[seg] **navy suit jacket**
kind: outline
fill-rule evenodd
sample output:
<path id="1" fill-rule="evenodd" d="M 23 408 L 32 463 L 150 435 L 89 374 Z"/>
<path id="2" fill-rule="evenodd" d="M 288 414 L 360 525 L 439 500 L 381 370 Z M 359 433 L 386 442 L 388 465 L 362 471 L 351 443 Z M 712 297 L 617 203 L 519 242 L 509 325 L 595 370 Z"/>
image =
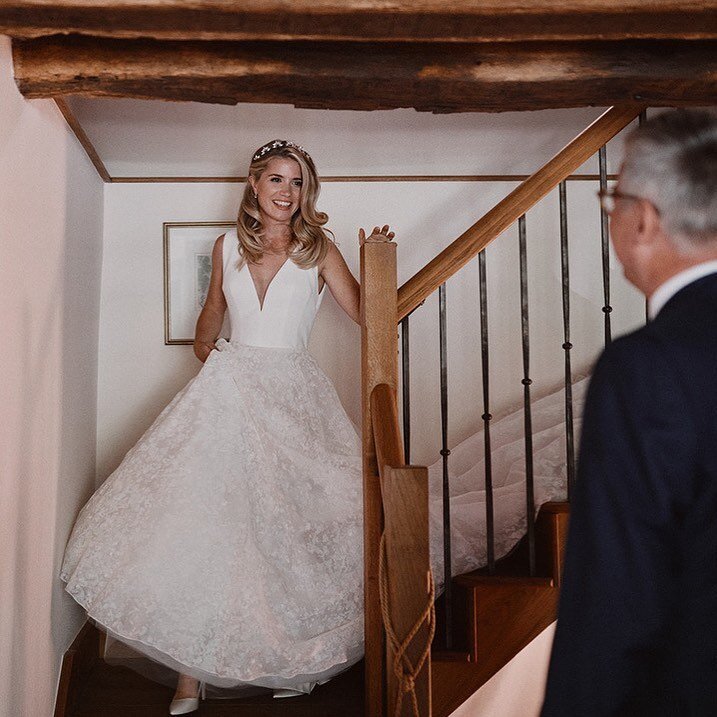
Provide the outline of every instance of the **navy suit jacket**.
<path id="1" fill-rule="evenodd" d="M 676 293 L 649 325 L 610 344 L 597 363 L 586 401 L 576 484 L 572 504 L 563 584 L 542 717 L 669 717 L 717 715 L 717 273 L 697 280 Z"/>

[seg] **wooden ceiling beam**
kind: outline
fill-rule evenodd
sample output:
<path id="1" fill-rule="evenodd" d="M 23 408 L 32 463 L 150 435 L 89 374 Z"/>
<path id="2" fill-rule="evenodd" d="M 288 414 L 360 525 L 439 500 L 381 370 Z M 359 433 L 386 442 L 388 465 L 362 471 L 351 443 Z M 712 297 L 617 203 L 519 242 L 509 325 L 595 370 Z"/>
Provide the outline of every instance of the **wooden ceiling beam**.
<path id="1" fill-rule="evenodd" d="M 54 34 L 78 34 L 126 39 L 144 37 L 167 40 L 318 40 L 412 42 L 436 41 L 477 42 L 654 39 L 713 39 L 717 37 L 717 0 L 517 0 L 324 0 L 147 0 L 1 0 L 0 5 L 0 32 L 16 38 L 33 38 Z"/>
<path id="2" fill-rule="evenodd" d="M 78 37 L 13 42 L 16 83 L 27 98 L 74 94 L 98 97 L 126 97 L 233 104 L 240 102 L 281 103 L 307 108 L 366 110 L 406 107 L 435 112 L 529 110 L 560 107 L 607 106 L 633 101 L 651 105 L 717 104 L 717 42 L 640 41 L 597 43 L 464 44 L 306 43 L 214 43 L 104 40 Z"/>

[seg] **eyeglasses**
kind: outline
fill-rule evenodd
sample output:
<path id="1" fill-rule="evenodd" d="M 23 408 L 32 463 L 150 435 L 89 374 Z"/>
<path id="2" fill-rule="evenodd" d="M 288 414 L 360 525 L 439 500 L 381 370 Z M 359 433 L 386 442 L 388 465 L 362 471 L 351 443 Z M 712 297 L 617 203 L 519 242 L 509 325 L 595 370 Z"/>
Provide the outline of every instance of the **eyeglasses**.
<path id="1" fill-rule="evenodd" d="M 638 200 L 642 200 L 645 198 L 635 195 L 621 192 L 616 189 L 602 189 L 597 192 L 601 207 L 605 213 L 609 215 L 613 213 L 616 207 L 616 200 L 619 199 Z"/>

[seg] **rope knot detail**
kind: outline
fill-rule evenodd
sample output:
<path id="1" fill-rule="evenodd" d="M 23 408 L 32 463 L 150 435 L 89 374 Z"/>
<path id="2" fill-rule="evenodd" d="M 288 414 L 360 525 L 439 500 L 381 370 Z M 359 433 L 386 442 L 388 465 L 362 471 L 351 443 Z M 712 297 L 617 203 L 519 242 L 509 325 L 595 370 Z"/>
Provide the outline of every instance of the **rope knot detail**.
<path id="1" fill-rule="evenodd" d="M 435 588 L 430 569 L 428 573 L 428 582 L 427 601 L 423 611 L 405 637 L 401 640 L 396 633 L 391 620 L 387 573 L 385 536 L 385 532 L 381 537 L 380 547 L 379 578 L 380 601 L 383 621 L 388 640 L 394 652 L 393 670 L 398 682 L 398 695 L 393 717 L 400 717 L 405 693 L 410 695 L 413 717 L 421 717 L 418 704 L 415 681 L 429 656 L 435 629 Z M 428 634 L 417 663 L 414 665 L 406 652 L 424 623 L 428 626 Z"/>

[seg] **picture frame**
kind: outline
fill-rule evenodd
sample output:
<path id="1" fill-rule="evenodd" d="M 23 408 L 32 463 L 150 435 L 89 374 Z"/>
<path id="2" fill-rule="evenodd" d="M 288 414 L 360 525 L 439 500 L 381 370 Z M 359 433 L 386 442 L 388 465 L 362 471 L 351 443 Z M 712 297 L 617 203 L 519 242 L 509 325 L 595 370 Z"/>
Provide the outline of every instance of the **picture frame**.
<path id="1" fill-rule="evenodd" d="M 229 229 L 235 226 L 235 222 L 163 222 L 164 305 L 165 345 L 193 345 L 196 322 L 203 306 L 211 275 L 212 251 L 215 240 Z M 228 333 L 225 321 L 221 334 Z"/>

